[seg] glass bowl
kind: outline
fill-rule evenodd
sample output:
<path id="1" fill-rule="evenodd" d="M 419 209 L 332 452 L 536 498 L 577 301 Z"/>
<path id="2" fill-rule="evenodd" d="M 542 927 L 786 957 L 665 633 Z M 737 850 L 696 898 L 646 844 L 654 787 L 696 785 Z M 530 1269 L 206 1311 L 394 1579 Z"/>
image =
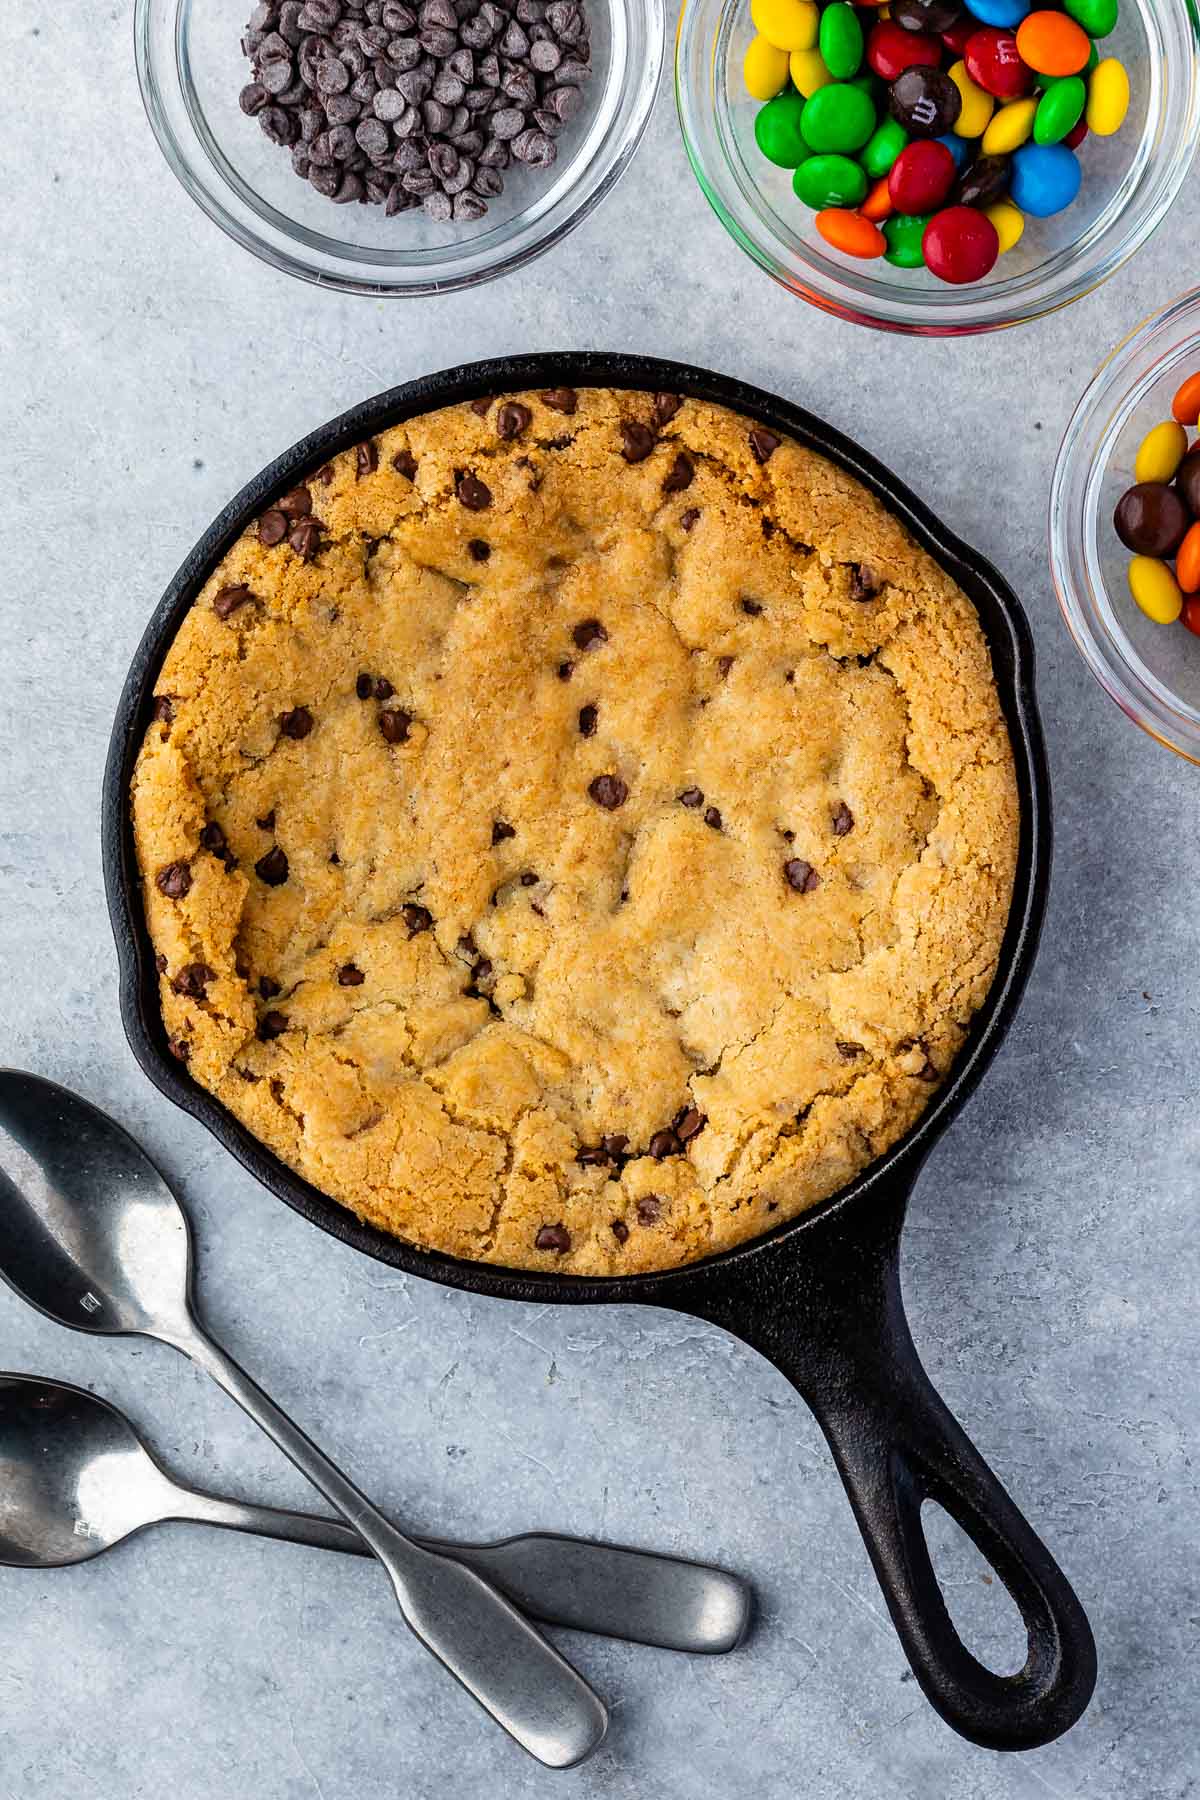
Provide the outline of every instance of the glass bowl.
<path id="1" fill-rule="evenodd" d="M 741 61 L 753 33 L 749 0 L 684 0 L 677 37 L 676 98 L 684 141 L 695 175 L 719 219 L 744 251 L 788 290 L 828 312 L 861 324 L 912 334 L 957 335 L 993 329 L 1040 317 L 1092 291 L 1127 260 L 1160 222 L 1182 185 L 1200 133 L 1200 67 L 1192 0 L 1122 0 L 1120 22 L 1101 50 L 1120 57 L 1131 75 L 1132 103 L 1122 132 L 1109 139 L 1088 138 L 1080 152 L 1085 182 L 1076 204 L 1049 220 L 1030 220 L 1020 245 L 999 260 L 991 276 L 967 287 L 946 286 L 924 270 L 900 270 L 883 261 L 856 262 L 827 247 L 814 229 L 813 215 L 792 193 L 791 172 L 774 166 L 759 153 L 752 131 L 758 103 L 744 91 Z"/>
<path id="2" fill-rule="evenodd" d="M 431 222 L 422 211 L 386 218 L 381 206 L 336 206 L 293 173 L 288 151 L 268 141 L 255 120 L 241 113 L 237 96 L 252 74 L 239 46 L 254 0 L 135 0 L 136 65 L 146 113 L 169 165 L 192 198 L 229 236 L 272 266 L 317 284 L 380 296 L 433 294 L 469 286 L 513 270 L 545 251 L 588 215 L 629 164 L 648 121 L 665 54 L 662 0 L 588 0 L 592 74 L 583 107 L 558 138 L 558 158 L 549 171 L 514 166 L 506 173 L 504 190 L 477 224 Z"/>
<path id="3" fill-rule="evenodd" d="M 1156 625 L 1138 609 L 1128 589 L 1129 552 L 1117 537 L 1111 515 L 1122 494 L 1134 481 L 1134 458 L 1148 429 L 1171 416 L 1171 399 L 1184 377 L 1200 369 L 1200 288 L 1189 291 L 1137 328 L 1101 366 L 1079 403 L 1064 435 L 1051 486 L 1049 526 L 1052 573 L 1065 621 L 1086 663 L 1105 691 L 1131 719 L 1159 741 L 1191 761 L 1200 763 L 1200 639 L 1180 624 Z"/>

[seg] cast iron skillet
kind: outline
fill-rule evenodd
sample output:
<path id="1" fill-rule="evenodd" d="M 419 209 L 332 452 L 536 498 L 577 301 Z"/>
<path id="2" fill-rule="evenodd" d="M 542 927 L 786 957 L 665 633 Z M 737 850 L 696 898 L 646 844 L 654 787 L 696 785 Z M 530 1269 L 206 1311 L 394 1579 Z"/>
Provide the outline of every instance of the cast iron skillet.
<path id="1" fill-rule="evenodd" d="M 1023 1749 L 1050 1742 L 1080 1718 L 1095 1685 L 1095 1648 L 1085 1613 L 1061 1571 L 942 1402 L 920 1363 L 904 1314 L 899 1281 L 899 1242 L 907 1201 L 923 1159 L 970 1095 L 1010 1024 L 1035 954 L 1049 878 L 1051 797 L 1034 696 L 1032 642 L 1020 605 L 993 567 L 958 541 L 889 471 L 820 420 L 763 392 L 703 370 L 647 358 L 603 353 L 554 353 L 492 360 L 422 378 L 359 405 L 294 446 L 244 488 L 194 547 L 153 614 L 122 692 L 110 747 L 103 796 L 103 853 L 108 902 L 120 960 L 122 1018 L 135 1057 L 157 1087 L 204 1124 L 273 1193 L 334 1237 L 395 1267 L 469 1292 L 536 1302 L 657 1304 L 713 1322 L 754 1346 L 781 1369 L 812 1408 L 830 1444 L 900 1639 L 924 1692 L 945 1720 L 968 1739 L 996 1749 Z M 949 1079 L 910 1134 L 838 1194 L 772 1233 L 713 1258 L 672 1271 L 609 1279 L 508 1270 L 414 1248 L 366 1225 L 290 1171 L 200 1088 L 168 1051 L 159 1009 L 157 976 L 142 913 L 127 797 L 134 761 L 148 722 L 156 676 L 179 623 L 217 560 L 268 501 L 362 438 L 423 411 L 489 394 L 565 385 L 678 392 L 726 405 L 825 454 L 873 490 L 974 600 L 986 631 L 1014 752 L 1022 808 L 1014 900 L 995 982 Z M 1028 1632 L 1028 1657 L 1021 1671 L 1000 1677 L 967 1650 L 950 1620 L 927 1550 L 920 1514 L 925 1499 L 940 1503 L 971 1537 L 1013 1595 Z"/>

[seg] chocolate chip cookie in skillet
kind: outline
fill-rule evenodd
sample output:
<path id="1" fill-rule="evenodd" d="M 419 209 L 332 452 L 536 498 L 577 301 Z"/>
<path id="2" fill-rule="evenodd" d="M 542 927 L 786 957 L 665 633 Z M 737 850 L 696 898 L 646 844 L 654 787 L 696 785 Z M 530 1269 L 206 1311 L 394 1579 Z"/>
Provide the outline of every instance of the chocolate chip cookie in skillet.
<path id="1" fill-rule="evenodd" d="M 816 453 L 709 402 L 596 387 L 504 395 L 416 417 L 348 451 L 263 511 L 203 587 L 167 655 L 131 789 L 135 836 L 169 1039 L 193 1076 L 292 1168 L 363 1218 L 413 1243 L 502 1265 L 615 1275 L 677 1265 L 751 1238 L 841 1189 L 912 1126 L 948 1070 L 994 974 L 1012 889 L 1019 821 L 1013 761 L 982 631 L 969 599 L 864 487 Z"/>

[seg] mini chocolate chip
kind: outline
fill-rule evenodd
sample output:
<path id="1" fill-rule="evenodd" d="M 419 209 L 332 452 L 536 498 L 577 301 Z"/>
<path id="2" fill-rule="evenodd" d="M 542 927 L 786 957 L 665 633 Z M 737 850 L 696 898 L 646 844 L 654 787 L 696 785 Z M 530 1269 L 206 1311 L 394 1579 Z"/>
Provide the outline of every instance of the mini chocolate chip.
<path id="1" fill-rule="evenodd" d="M 366 440 L 356 447 L 356 480 L 360 480 L 374 473 L 378 469 L 379 457 L 378 449 L 373 440 Z"/>
<path id="2" fill-rule="evenodd" d="M 710 806 L 705 809 L 703 817 L 705 825 L 719 832 L 723 829 L 723 822 L 721 812 L 714 806 Z"/>
<path id="3" fill-rule="evenodd" d="M 181 996 L 201 1000 L 205 999 L 208 984 L 216 979 L 215 972 L 203 962 L 195 962 L 186 965 L 179 970 L 172 983 L 172 987 L 175 993 Z"/>
<path id="4" fill-rule="evenodd" d="M 393 697 L 395 690 L 387 677 L 379 676 L 374 679 L 373 688 L 373 695 L 376 700 L 382 703 Z"/>
<path id="5" fill-rule="evenodd" d="M 486 957 L 480 957 L 473 963 L 471 971 L 473 988 L 482 992 L 487 992 L 487 984 L 491 983 L 493 972 L 493 965 L 490 959 Z"/>
<path id="6" fill-rule="evenodd" d="M 577 409 L 578 398 L 575 390 L 568 387 L 560 387 L 540 392 L 539 399 L 546 407 L 568 416 L 574 415 Z"/>
<path id="7" fill-rule="evenodd" d="M 515 837 L 516 833 L 515 827 L 503 820 L 498 819 L 493 822 L 491 837 L 491 841 L 494 846 L 505 840 Z"/>
<path id="8" fill-rule="evenodd" d="M 763 610 L 762 604 L 754 600 L 743 598 L 739 601 L 739 605 L 742 612 L 750 616 L 760 616 Z"/>
<path id="9" fill-rule="evenodd" d="M 201 847 L 219 857 L 224 858 L 228 851 L 228 843 L 222 827 L 214 820 L 205 825 L 200 834 L 199 840 Z"/>
<path id="10" fill-rule="evenodd" d="M 625 1155 L 629 1141 L 628 1135 L 623 1133 L 603 1135 L 601 1142 L 603 1147 L 610 1157 L 616 1159 Z"/>
<path id="11" fill-rule="evenodd" d="M 614 810 L 623 805 L 628 796 L 628 787 L 620 777 L 612 774 L 602 774 L 593 779 L 588 788 L 588 794 L 598 805 L 607 810 Z"/>
<path id="12" fill-rule="evenodd" d="M 803 859 L 795 858 L 785 862 L 783 866 L 784 877 L 789 887 L 799 893 L 810 893 L 820 885 L 820 877 L 810 863 Z"/>
<path id="13" fill-rule="evenodd" d="M 682 491 L 691 485 L 694 475 L 694 466 L 688 454 L 682 451 L 677 454 L 663 484 L 664 495 Z"/>
<path id="14" fill-rule="evenodd" d="M 288 1024 L 287 1016 L 276 1010 L 270 1010 L 261 1017 L 257 1029 L 257 1035 L 260 1041 L 267 1042 L 274 1040 L 286 1031 Z"/>
<path id="15" fill-rule="evenodd" d="M 279 995 L 282 991 L 281 984 L 273 978 L 265 975 L 259 978 L 258 987 L 261 997 L 269 1000 Z"/>
<path id="16" fill-rule="evenodd" d="M 863 1047 L 856 1043 L 848 1041 L 838 1040 L 835 1045 L 839 1053 L 844 1060 L 853 1060 L 863 1054 Z"/>
<path id="17" fill-rule="evenodd" d="M 467 546 L 468 552 L 472 559 L 478 563 L 486 562 L 490 558 L 491 552 L 491 547 L 485 540 L 475 538 L 469 541 Z"/>
<path id="18" fill-rule="evenodd" d="M 373 678 L 368 672 L 360 672 L 356 680 L 356 695 L 361 702 L 371 699 L 373 692 Z"/>
<path id="19" fill-rule="evenodd" d="M 727 678 L 734 664 L 735 658 L 730 655 L 724 655 L 718 659 L 717 667 L 719 675 L 723 679 Z"/>
<path id="20" fill-rule="evenodd" d="M 849 565 L 851 573 L 850 596 L 852 601 L 865 602 L 874 598 L 879 590 L 879 580 L 875 572 L 869 565 L 856 562 Z"/>
<path id="21" fill-rule="evenodd" d="M 286 854 L 279 846 L 276 846 L 255 863 L 255 872 L 264 884 L 274 887 L 286 883 L 289 875 L 289 862 Z"/>
<path id="22" fill-rule="evenodd" d="M 532 414 L 531 409 L 522 403 L 509 401 L 503 404 L 498 410 L 495 423 L 498 437 L 504 441 L 510 441 L 521 435 L 531 422 Z"/>
<path id="23" fill-rule="evenodd" d="M 284 513 L 287 518 L 296 521 L 311 514 L 312 508 L 311 496 L 307 487 L 301 485 L 287 493 L 278 503 L 278 510 Z"/>
<path id="24" fill-rule="evenodd" d="M 166 973 L 168 968 L 168 961 L 164 954 L 159 953 L 155 957 L 155 968 L 160 975 Z"/>
<path id="25" fill-rule="evenodd" d="M 213 602 L 213 611 L 222 620 L 228 619 L 237 609 L 254 598 L 250 589 L 246 584 L 234 584 L 223 587 L 216 595 Z"/>
<path id="26" fill-rule="evenodd" d="M 521 885 L 526 887 L 536 886 L 540 878 L 534 871 L 526 871 L 521 874 L 520 879 Z"/>
<path id="27" fill-rule="evenodd" d="M 362 972 L 352 961 L 338 968 L 337 975 L 337 981 L 340 986 L 347 987 L 355 987 L 363 984 L 365 978 Z"/>
<path id="28" fill-rule="evenodd" d="M 832 828 L 835 836 L 840 837 L 847 835 L 854 827 L 855 821 L 852 813 L 844 801 L 840 801 L 832 816 Z"/>
<path id="29" fill-rule="evenodd" d="M 686 1144 L 702 1130 L 707 1118 L 694 1107 L 684 1107 L 673 1122 L 672 1128 L 682 1143 Z"/>
<path id="30" fill-rule="evenodd" d="M 401 908 L 401 915 L 411 935 L 415 935 L 430 929 L 434 920 L 428 909 L 416 903 L 406 903 Z"/>
<path id="31" fill-rule="evenodd" d="M 645 1227 L 651 1226 L 660 1220 L 662 1212 L 662 1202 L 660 1197 L 655 1195 L 648 1195 L 638 1199 L 636 1203 L 636 1214 L 639 1224 Z"/>
<path id="32" fill-rule="evenodd" d="M 681 791 L 677 797 L 679 802 L 685 806 L 694 809 L 698 808 L 703 804 L 704 796 L 703 792 L 700 788 L 693 786 Z"/>
<path id="33" fill-rule="evenodd" d="M 179 1060 L 186 1063 L 190 1056 L 190 1045 L 183 1037 L 173 1037 L 168 1039 L 168 1047 L 172 1054 Z"/>
<path id="34" fill-rule="evenodd" d="M 473 474 L 467 473 L 459 478 L 456 488 L 457 497 L 464 507 L 472 511 L 481 511 L 490 507 L 492 500 L 491 490 Z"/>
<path id="35" fill-rule="evenodd" d="M 692 507 L 685 510 L 680 516 L 679 522 L 682 529 L 689 534 L 700 517 L 700 509 Z"/>
<path id="36" fill-rule="evenodd" d="M 288 531 L 288 521 L 286 515 L 280 510 L 276 508 L 266 512 L 258 522 L 258 534 L 260 542 L 266 547 L 274 547 L 282 542 Z"/>
<path id="37" fill-rule="evenodd" d="M 649 1155 L 656 1160 L 662 1160 L 681 1151 L 681 1145 L 674 1131 L 669 1129 L 664 1129 L 657 1132 L 651 1137 L 648 1147 Z"/>
<path id="38" fill-rule="evenodd" d="M 417 462 L 411 451 L 403 448 L 392 457 L 392 465 L 394 469 L 410 481 L 414 481 L 417 471 Z"/>
<path id="39" fill-rule="evenodd" d="M 779 446 L 781 439 L 775 434 L 763 428 L 756 427 L 749 432 L 750 447 L 757 461 L 764 465 Z"/>
<path id="40" fill-rule="evenodd" d="M 599 620 L 592 618 L 583 621 L 574 628 L 572 636 L 577 647 L 582 650 L 595 649 L 600 644 L 608 641 L 608 632 Z"/>
<path id="41" fill-rule="evenodd" d="M 656 438 L 650 427 L 639 421 L 622 421 L 621 432 L 623 441 L 621 455 L 628 464 L 637 464 L 647 459 L 654 449 Z"/>
<path id="42" fill-rule="evenodd" d="M 389 745 L 401 744 L 407 741 L 412 720 L 411 715 L 401 708 L 392 708 L 379 712 L 378 725 L 381 734 Z"/>
<path id="43" fill-rule="evenodd" d="M 653 409 L 656 422 L 661 427 L 670 422 L 678 412 L 682 403 L 680 397 L 669 393 L 661 392 L 655 394 L 653 400 Z"/>
<path id="44" fill-rule="evenodd" d="M 571 1248 L 571 1236 L 561 1223 L 541 1225 L 535 1237 L 535 1247 L 540 1250 L 556 1252 L 560 1254 L 566 1254 Z"/>
<path id="45" fill-rule="evenodd" d="M 486 416 L 492 404 L 492 396 L 477 398 L 470 403 L 470 409 L 481 418 Z"/>
<path id="46" fill-rule="evenodd" d="M 313 714 L 306 707 L 300 706 L 281 715 L 280 722 L 281 733 L 289 738 L 298 741 L 307 737 L 312 731 L 314 724 Z"/>
<path id="47" fill-rule="evenodd" d="M 592 703 L 580 708 L 578 715 L 578 727 L 580 734 L 586 737 L 592 736 L 596 732 L 598 717 L 598 707 Z"/>
<path id="48" fill-rule="evenodd" d="M 314 517 L 302 519 L 289 534 L 289 543 L 294 552 L 305 562 L 313 561 L 320 547 L 320 524 Z"/>
<path id="49" fill-rule="evenodd" d="M 581 1166 L 607 1166 L 610 1160 L 609 1154 L 602 1144 L 595 1146 L 582 1146 L 577 1150 L 575 1158 L 576 1163 Z"/>
<path id="50" fill-rule="evenodd" d="M 557 666 L 556 672 L 557 678 L 561 681 L 565 681 L 570 679 L 574 669 L 574 663 L 570 661 L 564 661 Z"/>
<path id="51" fill-rule="evenodd" d="M 189 893 L 192 885 L 192 877 L 189 863 L 183 859 L 165 866 L 156 877 L 156 885 L 166 898 L 181 899 Z"/>
<path id="52" fill-rule="evenodd" d="M 173 724 L 175 719 L 175 702 L 174 697 L 167 695 L 159 695 L 154 698 L 152 714 L 153 721 L 169 725 Z"/>
<path id="53" fill-rule="evenodd" d="M 614 1219 L 611 1224 L 611 1230 L 618 1244 L 623 1246 L 628 1241 L 629 1235 L 629 1229 L 625 1222 L 619 1219 Z"/>
<path id="54" fill-rule="evenodd" d="M 274 808 L 265 815 L 255 821 L 258 828 L 265 831 L 270 831 L 274 830 L 276 819 L 276 813 Z"/>

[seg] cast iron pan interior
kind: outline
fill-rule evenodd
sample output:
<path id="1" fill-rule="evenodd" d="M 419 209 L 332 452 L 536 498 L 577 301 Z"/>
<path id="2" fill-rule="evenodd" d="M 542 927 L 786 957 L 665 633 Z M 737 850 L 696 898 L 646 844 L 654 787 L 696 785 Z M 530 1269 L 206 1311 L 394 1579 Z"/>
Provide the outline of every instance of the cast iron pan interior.
<path id="1" fill-rule="evenodd" d="M 927 1698 L 956 1730 L 989 1748 L 1026 1749 L 1053 1739 L 1078 1720 L 1094 1689 L 1096 1651 L 1085 1614 L 1061 1571 L 940 1399 L 920 1364 L 904 1315 L 899 1282 L 899 1238 L 909 1193 L 924 1156 L 966 1101 L 1010 1024 L 1035 953 L 1050 871 L 1050 795 L 1034 695 L 1032 641 L 1019 603 L 994 569 L 951 534 L 907 488 L 865 452 L 812 415 L 738 381 L 668 361 L 605 353 L 548 353 L 483 362 L 421 378 L 361 404 L 304 439 L 255 477 L 217 518 L 184 562 L 153 614 L 124 686 L 113 730 L 103 793 L 103 852 L 107 895 L 120 963 L 122 1017 L 134 1055 L 157 1087 L 199 1120 L 273 1193 L 330 1234 L 381 1261 L 440 1283 L 491 1296 L 559 1303 L 616 1302 L 658 1304 L 717 1323 L 757 1348 L 785 1373 L 812 1408 L 829 1442 L 901 1641 Z M 149 719 L 156 676 L 180 621 L 216 562 L 269 500 L 363 438 L 424 411 L 490 394 L 563 385 L 676 392 L 726 405 L 828 456 L 876 493 L 973 600 L 984 624 L 1013 746 L 1021 801 L 1020 861 L 997 978 L 949 1080 L 908 1137 L 829 1201 L 752 1243 L 679 1270 L 612 1279 L 557 1276 L 463 1261 L 401 1243 L 361 1222 L 288 1169 L 198 1086 L 166 1048 L 153 955 L 143 919 L 127 798 L 132 769 Z M 919 1513 L 926 1498 L 940 1503 L 968 1533 L 1008 1587 L 1028 1630 L 1028 1658 L 1019 1672 L 1001 1676 L 985 1668 L 962 1643 L 950 1619 L 927 1550 Z"/>

